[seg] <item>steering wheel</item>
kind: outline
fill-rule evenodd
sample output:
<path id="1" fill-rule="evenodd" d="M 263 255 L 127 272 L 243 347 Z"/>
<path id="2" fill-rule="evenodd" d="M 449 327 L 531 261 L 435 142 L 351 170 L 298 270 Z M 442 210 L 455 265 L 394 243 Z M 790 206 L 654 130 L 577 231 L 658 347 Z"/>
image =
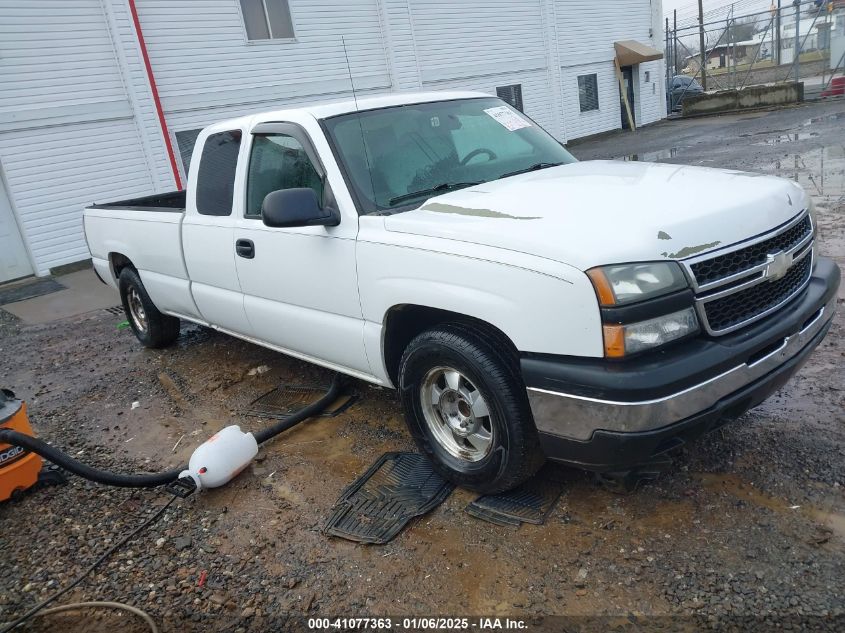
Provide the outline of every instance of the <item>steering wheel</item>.
<path id="1" fill-rule="evenodd" d="M 465 156 L 460 162 L 462 166 L 466 165 L 471 159 L 480 154 L 487 154 L 489 158 L 488 157 L 488 162 L 497 159 L 497 154 L 493 151 L 487 148 L 477 148 Z"/>

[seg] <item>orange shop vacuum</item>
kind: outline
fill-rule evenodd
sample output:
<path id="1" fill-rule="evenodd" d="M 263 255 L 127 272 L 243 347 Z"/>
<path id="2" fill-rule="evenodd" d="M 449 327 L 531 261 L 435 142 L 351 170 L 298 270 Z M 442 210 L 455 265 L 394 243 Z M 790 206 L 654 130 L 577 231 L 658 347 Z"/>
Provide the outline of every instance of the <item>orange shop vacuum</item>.
<path id="1" fill-rule="evenodd" d="M 58 483 L 57 479 L 63 479 L 56 468 L 44 469 L 43 459 L 38 455 L 19 446 L 0 443 L 0 502 L 5 501 L 42 482 L 46 479 L 53 480 L 49 483 Z M 26 414 L 26 405 L 9 390 L 0 389 L 0 430 L 11 430 L 30 436 L 34 436 Z"/>

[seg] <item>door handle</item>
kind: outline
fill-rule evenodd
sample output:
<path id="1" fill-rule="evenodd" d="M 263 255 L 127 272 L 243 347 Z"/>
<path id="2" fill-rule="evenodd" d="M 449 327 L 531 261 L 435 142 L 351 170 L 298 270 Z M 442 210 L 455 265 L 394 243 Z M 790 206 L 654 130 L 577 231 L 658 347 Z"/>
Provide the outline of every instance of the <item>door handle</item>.
<path id="1" fill-rule="evenodd" d="M 254 244 L 252 240 L 244 239 L 238 239 L 236 242 L 236 251 L 237 255 L 243 258 L 249 259 L 253 259 L 255 256 L 255 249 Z"/>

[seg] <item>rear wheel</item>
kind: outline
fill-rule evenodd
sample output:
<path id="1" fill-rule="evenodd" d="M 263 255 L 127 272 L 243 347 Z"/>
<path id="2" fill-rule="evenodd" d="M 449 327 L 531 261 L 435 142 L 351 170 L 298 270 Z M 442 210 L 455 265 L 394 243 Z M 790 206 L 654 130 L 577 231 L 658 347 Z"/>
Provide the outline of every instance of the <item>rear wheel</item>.
<path id="1" fill-rule="evenodd" d="M 420 449 L 432 459 L 436 468 L 443 476 L 457 484 L 484 493 L 500 492 L 515 487 L 533 475 L 543 462 L 536 430 L 515 358 L 491 337 L 463 324 L 443 325 L 419 334 L 408 346 L 401 361 L 399 378 L 401 398 L 408 426 Z"/>
<path id="2" fill-rule="evenodd" d="M 124 268 L 119 277 L 119 290 L 125 314 L 131 328 L 141 343 L 148 348 L 158 348 L 165 347 L 173 343 L 178 337 L 180 329 L 180 319 L 162 313 L 156 308 L 146 291 L 137 272 L 131 268 Z"/>

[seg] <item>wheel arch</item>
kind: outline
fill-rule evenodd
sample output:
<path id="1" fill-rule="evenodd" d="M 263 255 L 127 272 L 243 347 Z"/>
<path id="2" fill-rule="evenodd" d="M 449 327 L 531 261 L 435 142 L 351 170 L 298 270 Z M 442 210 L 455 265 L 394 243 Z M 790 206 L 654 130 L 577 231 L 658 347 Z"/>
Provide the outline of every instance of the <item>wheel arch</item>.
<path id="1" fill-rule="evenodd" d="M 137 268 L 130 259 L 130 258 L 123 254 L 118 252 L 109 252 L 108 259 L 112 274 L 115 280 L 118 280 L 123 269 L 130 268 L 137 272 Z"/>
<path id="2" fill-rule="evenodd" d="M 419 334 L 438 325 L 453 324 L 460 324 L 472 327 L 499 342 L 514 358 L 518 358 L 518 351 L 512 340 L 499 328 L 487 321 L 470 315 L 434 307 L 417 304 L 404 303 L 392 306 L 386 313 L 383 322 L 382 359 L 389 378 L 393 384 L 398 387 L 399 365 L 403 354 L 409 343 Z"/>

